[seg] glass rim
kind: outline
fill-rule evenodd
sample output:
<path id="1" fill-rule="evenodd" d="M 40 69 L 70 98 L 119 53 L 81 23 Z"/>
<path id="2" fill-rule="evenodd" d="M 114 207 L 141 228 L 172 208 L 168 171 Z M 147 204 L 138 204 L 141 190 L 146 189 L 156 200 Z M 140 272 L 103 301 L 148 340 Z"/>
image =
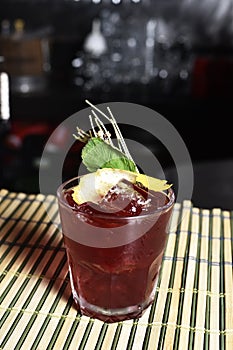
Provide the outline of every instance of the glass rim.
<path id="1" fill-rule="evenodd" d="M 163 191 L 156 191 L 162 193 L 168 197 L 169 201 L 164 205 L 153 210 L 153 212 L 141 214 L 133 216 L 120 216 L 114 215 L 114 212 L 110 214 L 105 214 L 104 212 L 100 212 L 100 214 L 94 214 L 93 216 L 100 219 L 103 218 L 114 220 L 134 220 L 138 218 L 142 219 L 143 218 L 151 216 L 156 214 L 165 212 L 172 207 L 175 202 L 175 195 L 174 191 L 171 187 L 166 190 L 169 193 L 167 193 Z M 77 176 L 65 181 L 61 183 L 57 190 L 57 195 L 58 201 L 64 205 L 67 209 L 74 210 L 74 208 L 66 202 L 62 196 L 61 197 L 62 192 L 68 184 L 78 180 L 82 177 L 86 175 L 85 174 L 83 175 Z M 78 214 L 84 217 L 88 217 L 92 216 L 92 214 L 88 214 L 83 212 L 74 211 Z M 72 188 L 71 186 L 70 189 Z"/>

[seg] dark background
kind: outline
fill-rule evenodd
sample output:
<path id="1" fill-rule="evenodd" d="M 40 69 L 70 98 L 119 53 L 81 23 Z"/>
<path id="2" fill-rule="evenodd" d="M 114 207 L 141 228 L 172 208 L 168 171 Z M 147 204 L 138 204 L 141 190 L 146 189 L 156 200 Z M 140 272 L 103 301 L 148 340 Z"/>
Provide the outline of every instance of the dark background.
<path id="1" fill-rule="evenodd" d="M 105 102 L 121 101 L 137 103 L 151 108 L 160 113 L 170 121 L 178 131 L 186 144 L 193 162 L 195 178 L 193 201 L 195 205 L 211 208 L 216 206 L 228 209 L 233 209 L 233 178 L 232 133 L 231 121 L 232 116 L 233 78 L 233 4 L 229 1 L 224 3 L 205 0 L 200 4 L 196 1 L 153 1 L 145 0 L 137 1 L 125 0 L 112 2 L 107 0 L 85 1 L 1 0 L 0 9 L 1 34 L 0 39 L 0 70 L 8 73 L 10 81 L 10 108 L 11 114 L 9 122 L 1 122 L 0 149 L 1 165 L 0 186 L 14 191 L 39 192 L 38 173 L 40 157 L 45 143 L 52 131 L 64 120 L 77 111 L 87 106 L 84 101 L 87 97 L 94 104 Z M 108 51 L 98 57 L 94 57 L 84 49 L 85 40 L 90 32 L 94 18 L 99 18 L 102 32 L 108 45 Z M 164 152 L 163 147 L 142 133 L 139 140 L 153 150 L 166 169 L 169 180 L 176 182 L 169 156 Z M 70 161 L 66 176 L 72 175 L 72 163 L 76 156 L 78 146 L 70 156 Z M 62 138 L 56 142 L 52 155 L 57 156 L 63 143 Z M 151 35 L 147 30 L 149 21 L 155 24 L 155 36 Z M 138 134 L 129 128 L 124 130 L 126 135 L 136 139 Z M 151 66 L 145 72 L 146 59 Z M 150 45 L 152 39 L 152 50 Z"/>

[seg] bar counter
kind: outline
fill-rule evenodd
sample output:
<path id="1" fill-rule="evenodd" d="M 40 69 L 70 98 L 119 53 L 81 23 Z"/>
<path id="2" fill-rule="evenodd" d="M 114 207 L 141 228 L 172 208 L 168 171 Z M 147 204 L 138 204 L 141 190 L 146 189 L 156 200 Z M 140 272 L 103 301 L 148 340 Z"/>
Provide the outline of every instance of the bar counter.
<path id="1" fill-rule="evenodd" d="M 92 350 L 158 350 L 216 349 L 233 350 L 233 287 L 232 260 L 233 212 L 217 208 L 209 209 L 194 207 L 189 200 L 175 204 L 169 234 L 157 285 L 155 300 L 141 318 L 122 322 L 109 324 L 80 315 L 75 307 L 71 293 L 65 251 L 59 226 L 58 208 L 56 198 L 51 195 L 16 193 L 1 189 L 0 194 L 0 238 L 1 242 L 0 259 L 0 349 L 9 350 L 43 350 L 47 349 Z"/>

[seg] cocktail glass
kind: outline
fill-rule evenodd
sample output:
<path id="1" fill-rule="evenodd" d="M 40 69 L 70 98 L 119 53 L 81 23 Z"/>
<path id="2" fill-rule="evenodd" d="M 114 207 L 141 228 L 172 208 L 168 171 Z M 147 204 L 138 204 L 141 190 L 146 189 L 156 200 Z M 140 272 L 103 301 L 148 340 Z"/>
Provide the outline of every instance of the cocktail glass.
<path id="1" fill-rule="evenodd" d="M 157 277 L 160 269 L 168 232 L 170 219 L 175 200 L 174 191 L 170 187 L 165 195 L 159 192 L 159 196 L 164 196 L 163 205 L 148 212 L 133 216 L 118 216 L 114 213 L 99 212 L 91 211 L 83 212 L 67 200 L 73 188 L 79 184 L 80 176 L 66 182 L 60 186 L 57 192 L 61 224 L 68 262 L 72 294 L 79 311 L 84 315 L 100 319 L 105 322 L 115 322 L 140 317 L 148 306 L 153 302 L 155 293 Z M 156 191 L 152 194 L 156 196 Z"/>

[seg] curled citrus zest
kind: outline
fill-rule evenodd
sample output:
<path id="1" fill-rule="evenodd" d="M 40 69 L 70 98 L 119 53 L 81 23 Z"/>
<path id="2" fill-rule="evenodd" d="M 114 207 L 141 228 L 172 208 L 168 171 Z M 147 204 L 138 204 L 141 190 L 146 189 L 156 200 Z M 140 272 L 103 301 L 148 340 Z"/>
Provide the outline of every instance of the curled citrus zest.
<path id="1" fill-rule="evenodd" d="M 87 174 L 81 177 L 79 185 L 73 188 L 73 192 L 72 196 L 75 202 L 80 205 L 81 204 L 89 201 L 95 203 L 97 203 L 107 194 L 110 189 L 123 179 L 127 180 L 134 184 L 139 182 L 150 190 L 157 191 L 164 191 L 170 187 L 166 180 L 162 180 L 155 178 L 142 174 L 125 170 L 109 168 L 102 168 L 104 169 L 99 169 L 95 172 Z"/>
<path id="2" fill-rule="evenodd" d="M 164 191 L 171 187 L 173 185 L 167 183 L 167 180 L 163 180 L 145 175 L 146 174 L 137 174 L 137 176 L 136 181 L 141 183 L 144 186 L 150 190 L 157 191 Z"/>

